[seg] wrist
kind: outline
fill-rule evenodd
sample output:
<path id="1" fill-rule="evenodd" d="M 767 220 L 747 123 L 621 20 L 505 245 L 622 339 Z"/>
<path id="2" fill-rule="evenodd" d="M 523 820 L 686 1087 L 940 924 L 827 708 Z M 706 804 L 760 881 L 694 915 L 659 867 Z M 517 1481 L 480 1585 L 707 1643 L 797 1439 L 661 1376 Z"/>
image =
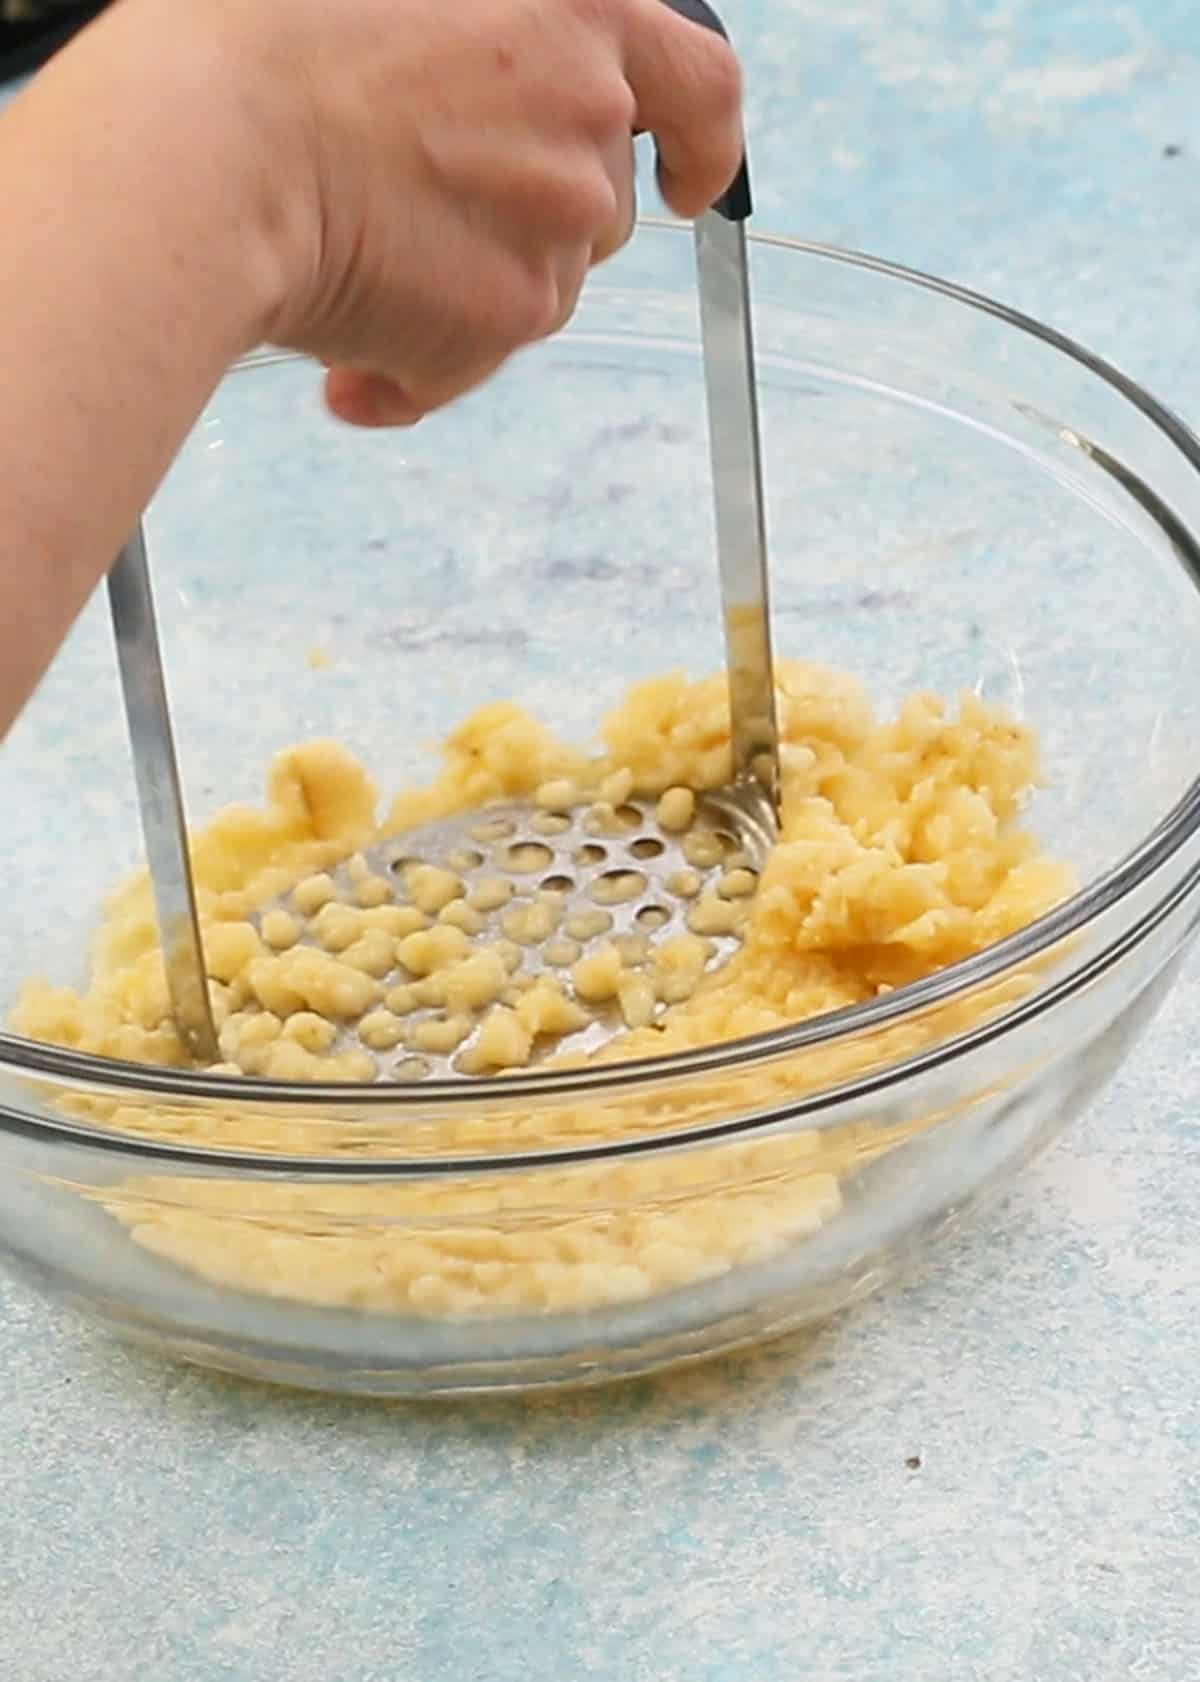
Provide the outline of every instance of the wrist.
<path id="1" fill-rule="evenodd" d="M 302 250 L 301 221 L 286 194 L 297 174 L 288 156 L 288 124 L 282 77 L 262 73 L 241 7 L 210 0 L 120 0 L 43 74 L 62 82 L 59 94 L 77 128 L 94 125 L 111 160 L 115 191 L 137 196 L 143 224 L 177 264 L 186 305 L 179 318 L 180 331 L 210 332 L 230 359 L 269 339 L 296 284 L 296 254 Z"/>

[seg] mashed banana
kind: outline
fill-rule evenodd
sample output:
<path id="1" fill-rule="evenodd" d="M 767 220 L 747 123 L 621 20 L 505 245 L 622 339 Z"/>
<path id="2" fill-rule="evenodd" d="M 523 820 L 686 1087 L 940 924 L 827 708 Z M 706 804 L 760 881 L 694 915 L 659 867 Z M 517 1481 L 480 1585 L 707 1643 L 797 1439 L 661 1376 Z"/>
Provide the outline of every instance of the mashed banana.
<path id="1" fill-rule="evenodd" d="M 314 742 L 284 752 L 271 770 L 267 809 L 229 808 L 193 839 L 193 867 L 225 1069 L 285 1080 L 374 1080 L 380 1069 L 419 1072 L 420 1052 L 449 1052 L 473 1035 L 464 1072 L 481 1075 L 524 1066 L 536 1049 L 576 1029 L 596 1002 L 615 1003 L 628 1029 L 588 1061 L 656 1056 L 758 1033 L 864 1001 L 982 949 L 1045 912 L 1069 890 L 1069 877 L 1015 821 L 1038 772 L 1030 730 L 970 694 L 955 709 L 922 694 L 882 721 L 852 677 L 792 661 L 778 671 L 783 767 L 781 835 L 758 878 L 739 857 L 727 860 L 718 891 L 699 893 L 712 838 L 687 834 L 679 892 L 694 894 L 686 936 L 580 948 L 607 928 L 602 907 L 575 927 L 546 893 L 512 903 L 500 942 L 478 944 L 483 915 L 509 903 L 511 884 L 484 880 L 468 897 L 453 868 L 411 866 L 400 898 L 356 856 L 380 836 L 495 802 L 530 798 L 549 834 L 557 809 L 584 799 L 614 813 L 631 795 L 655 802 L 664 827 L 687 831 L 699 792 L 730 781 L 727 680 L 671 674 L 637 685 L 605 723 L 599 757 L 573 750 L 513 704 L 484 707 L 450 736 L 438 778 L 399 797 L 380 825 L 376 792 L 363 768 L 336 743 Z M 648 1296 L 777 1252 L 837 1213 L 840 1175 L 898 1137 L 835 1128 L 659 1157 L 445 1182 L 313 1185 L 148 1178 L 104 1191 L 103 1201 L 143 1245 L 209 1279 L 255 1292 L 338 1306 L 442 1316 L 586 1308 Z M 150 887 L 144 873 L 113 895 L 97 937 L 85 992 L 29 983 L 14 1014 L 17 1032 L 99 1055 L 181 1067 L 188 1059 L 171 1023 Z M 577 1100 L 508 1114 L 510 1140 L 527 1149 L 583 1133 L 616 1137 L 679 1121 L 628 1098 L 602 1106 Z M 201 1143 L 262 1145 L 260 1117 L 81 1099 L 74 1106 L 92 1122 Z M 790 1089 L 779 1069 L 713 1079 L 713 1101 L 764 1105 Z M 488 1148 L 506 1121 L 502 1113 L 438 1124 L 438 1149 Z M 567 964 L 561 981 L 522 973 L 523 946 L 533 939 L 558 941 Z M 743 944 L 723 968 L 706 973 L 711 938 L 737 930 Z M 408 1138 L 367 1144 L 368 1155 L 422 1148 L 419 1127 Z M 336 1027 L 350 1021 L 369 1050 L 337 1051 Z M 326 1119 L 324 1149 L 344 1149 L 354 1130 Z M 330 874 L 350 860 L 348 896 Z M 299 1149 L 321 1149 L 311 1121 Z M 408 979 L 399 987 L 386 980 L 399 961 Z M 846 1074 L 830 1047 L 826 1075 Z"/>

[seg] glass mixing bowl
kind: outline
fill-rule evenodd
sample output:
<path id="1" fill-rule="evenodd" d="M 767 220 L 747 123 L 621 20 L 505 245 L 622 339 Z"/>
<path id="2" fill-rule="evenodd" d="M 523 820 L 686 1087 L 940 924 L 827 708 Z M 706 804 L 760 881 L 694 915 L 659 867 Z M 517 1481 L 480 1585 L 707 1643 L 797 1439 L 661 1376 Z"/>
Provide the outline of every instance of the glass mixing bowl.
<path id="1" fill-rule="evenodd" d="M 637 1065 L 436 1086 L 292 1087 L 136 1068 L 0 1036 L 0 1243 L 7 1260 L 49 1292 L 141 1343 L 226 1370 L 335 1390 L 425 1394 L 583 1382 L 643 1370 L 784 1331 L 860 1298 L 1047 1142 L 1110 1077 L 1169 986 L 1196 920 L 1200 454 L 1193 436 L 1134 385 L 1061 337 L 982 298 L 862 257 L 759 237 L 752 252 L 777 648 L 857 672 L 883 707 L 915 689 L 973 690 L 1017 709 L 1040 733 L 1047 778 L 1029 822 L 1083 884 L 1072 899 L 1019 935 L 912 987 L 782 1032 Z M 322 412 L 317 369 L 296 358 L 257 355 L 230 372 L 150 510 L 150 541 L 188 805 L 195 824 L 229 801 L 261 799 L 265 767 L 279 749 L 305 736 L 334 735 L 358 751 L 385 790 L 429 775 L 428 748 L 479 703 L 513 696 L 580 741 L 633 680 L 678 664 L 701 673 L 722 661 L 693 257 L 686 230 L 651 223 L 591 282 L 569 331 L 519 357 L 485 389 L 409 433 L 356 435 Z M 33 971 L 77 982 L 104 893 L 137 863 L 140 831 L 104 605 L 93 603 L 0 757 L 6 891 L 0 939 L 0 1006 Z M 484 1259 L 494 1288 L 486 1312 L 465 1310 L 454 1281 Z"/>

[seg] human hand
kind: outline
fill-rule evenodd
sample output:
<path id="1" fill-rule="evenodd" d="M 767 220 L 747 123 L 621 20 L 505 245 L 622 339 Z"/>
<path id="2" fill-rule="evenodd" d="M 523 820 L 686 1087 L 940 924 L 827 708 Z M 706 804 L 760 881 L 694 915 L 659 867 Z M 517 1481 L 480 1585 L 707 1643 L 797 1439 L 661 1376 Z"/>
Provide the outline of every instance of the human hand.
<path id="1" fill-rule="evenodd" d="M 740 84 L 737 63 L 725 40 L 677 16 L 660 0 L 464 0 L 439 8 L 416 0 L 266 0 L 254 7 L 223 6 L 220 15 L 240 35 L 239 74 L 266 123 L 261 193 L 271 197 L 282 279 L 270 337 L 318 357 L 328 365 L 327 400 L 341 419 L 364 425 L 410 424 L 481 382 L 518 348 L 561 327 L 570 316 L 589 268 L 617 250 L 631 232 L 634 213 L 633 131 L 650 130 L 658 142 L 662 194 L 679 215 L 696 216 L 728 187 L 741 158 Z"/>

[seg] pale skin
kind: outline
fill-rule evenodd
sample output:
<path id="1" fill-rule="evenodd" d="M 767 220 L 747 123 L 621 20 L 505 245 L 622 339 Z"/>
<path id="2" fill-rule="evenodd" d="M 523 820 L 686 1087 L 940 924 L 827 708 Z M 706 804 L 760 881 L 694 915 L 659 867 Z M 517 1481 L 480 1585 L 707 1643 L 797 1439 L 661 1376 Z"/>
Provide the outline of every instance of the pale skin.
<path id="1" fill-rule="evenodd" d="M 0 734 L 8 731 L 230 362 L 264 340 L 310 353 L 327 364 L 326 400 L 352 425 L 410 425 L 488 378 L 514 351 L 566 323 L 590 267 L 616 251 L 631 232 L 634 204 L 631 133 L 650 129 L 658 139 L 662 193 L 680 215 L 696 215 L 728 186 L 741 156 L 739 72 L 724 41 L 646 0 L 275 0 L 119 0 L 0 114 L 0 196 L 6 228 L 0 274 Z"/>

